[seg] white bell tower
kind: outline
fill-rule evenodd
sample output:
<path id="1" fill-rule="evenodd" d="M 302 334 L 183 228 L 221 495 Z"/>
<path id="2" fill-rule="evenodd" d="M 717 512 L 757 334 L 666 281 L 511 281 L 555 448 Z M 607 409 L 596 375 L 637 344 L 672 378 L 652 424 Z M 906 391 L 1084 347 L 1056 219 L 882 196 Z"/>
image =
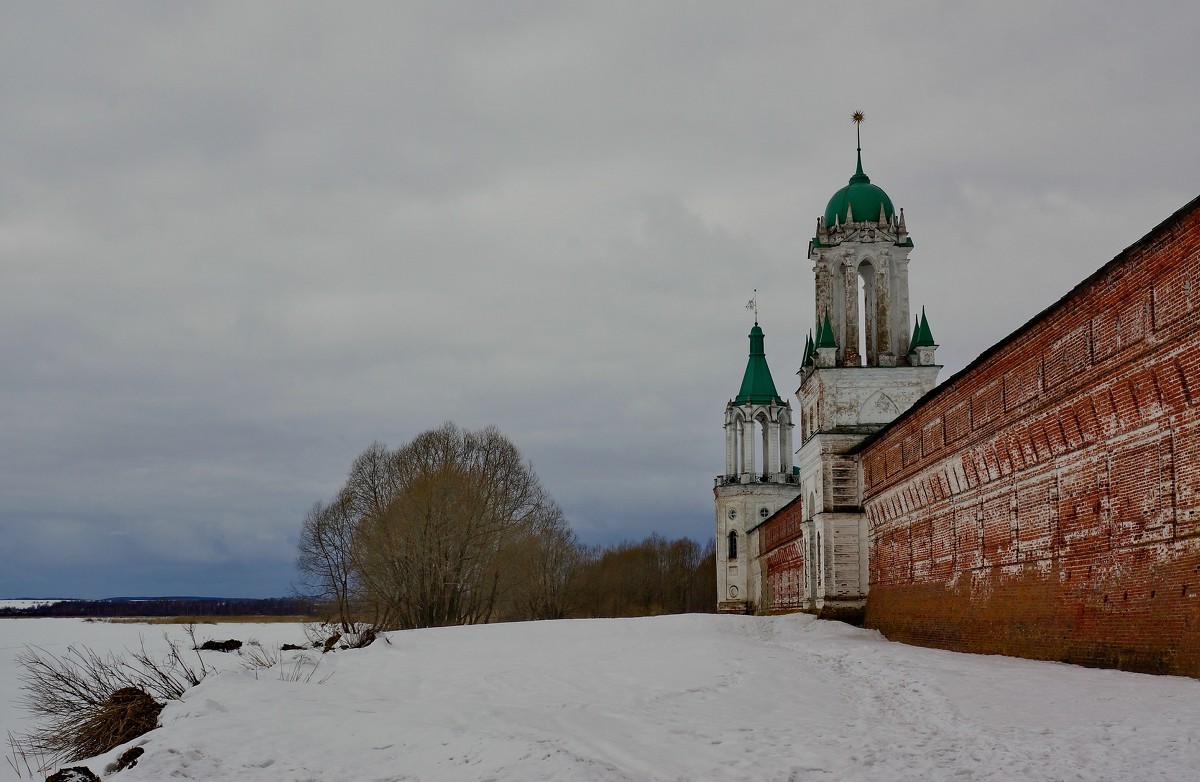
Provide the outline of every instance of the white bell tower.
<path id="1" fill-rule="evenodd" d="M 905 411 L 934 386 L 940 367 L 934 363 L 935 345 L 924 313 L 910 326 L 908 263 L 913 246 L 902 210 L 897 214 L 888 195 L 863 172 L 860 142 L 855 175 L 830 200 L 809 247 L 809 259 L 814 263 L 816 335 L 808 337 L 797 396 L 801 421 L 798 472 L 804 499 L 808 607 L 821 615 L 855 620 L 864 609 L 868 585 L 867 520 L 862 510 L 861 479 L 855 450 L 863 441 Z M 863 114 L 855 112 L 853 119 L 860 126 Z"/>
<path id="2" fill-rule="evenodd" d="M 765 336 L 756 319 L 750 334 L 750 354 L 739 394 L 727 403 L 725 411 L 725 473 L 715 478 L 717 599 L 720 612 L 751 613 L 761 604 L 761 582 L 757 552 L 752 551 L 748 533 L 800 492 L 793 466 L 792 409 L 777 393 L 765 356 L 764 344 Z"/>

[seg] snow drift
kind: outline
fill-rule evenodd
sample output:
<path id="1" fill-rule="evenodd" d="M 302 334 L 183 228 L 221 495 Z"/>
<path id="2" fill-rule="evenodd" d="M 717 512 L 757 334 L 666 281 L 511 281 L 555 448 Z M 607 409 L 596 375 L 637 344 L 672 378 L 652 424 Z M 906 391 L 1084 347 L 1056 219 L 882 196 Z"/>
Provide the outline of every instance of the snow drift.
<path id="1" fill-rule="evenodd" d="M 772 617 L 688 615 L 641 619 L 573 620 L 392 632 L 367 648 L 329 654 L 309 681 L 281 681 L 275 671 L 229 670 L 211 677 L 163 710 L 161 728 L 86 764 L 99 772 L 130 745 L 145 747 L 139 765 L 111 777 L 127 782 L 168 778 L 215 780 L 556 780 L 1053 779 L 1090 780 L 1191 779 L 1200 767 L 1200 741 L 1192 735 L 1200 720 L 1200 682 L 999 657 L 965 655 L 889 643 L 876 633 L 800 615 Z"/>

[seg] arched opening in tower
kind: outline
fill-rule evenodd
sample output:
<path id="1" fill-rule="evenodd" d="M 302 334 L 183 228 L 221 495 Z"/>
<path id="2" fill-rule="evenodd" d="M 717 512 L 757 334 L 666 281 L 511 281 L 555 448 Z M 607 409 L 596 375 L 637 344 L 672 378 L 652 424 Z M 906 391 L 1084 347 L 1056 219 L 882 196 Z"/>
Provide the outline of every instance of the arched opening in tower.
<path id="1" fill-rule="evenodd" d="M 876 366 L 875 323 L 875 270 L 870 260 L 864 260 L 858 265 L 858 333 L 857 347 L 862 358 L 861 365 Z"/>
<path id="2" fill-rule="evenodd" d="M 757 428 L 760 436 L 759 441 L 756 447 L 755 464 L 761 465 L 761 472 L 764 477 L 772 471 L 772 466 L 769 462 L 772 450 L 770 440 L 771 430 L 765 415 L 760 415 L 755 420 L 754 424 Z"/>
<path id="3" fill-rule="evenodd" d="M 777 410 L 774 406 L 769 410 L 760 408 L 740 407 L 736 409 L 728 428 L 727 455 L 728 474 L 741 476 L 740 481 L 767 482 L 775 475 L 790 472 L 791 440 L 791 420 L 786 408 Z"/>
<path id="4" fill-rule="evenodd" d="M 752 438 L 747 438 L 746 427 L 754 425 L 738 416 L 736 423 L 735 473 L 741 475 L 749 472 L 751 468 L 750 462 L 753 458 L 752 445 L 751 448 L 751 453 L 747 455 L 747 440 Z"/>

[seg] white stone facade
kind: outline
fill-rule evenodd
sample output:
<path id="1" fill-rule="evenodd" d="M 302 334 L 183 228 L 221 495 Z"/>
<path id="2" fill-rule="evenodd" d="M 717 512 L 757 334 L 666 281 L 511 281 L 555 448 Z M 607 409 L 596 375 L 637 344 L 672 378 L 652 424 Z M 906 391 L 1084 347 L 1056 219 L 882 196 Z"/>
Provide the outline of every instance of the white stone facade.
<path id="1" fill-rule="evenodd" d="M 722 611 L 743 613 L 754 610 L 761 597 L 761 580 L 757 558 L 753 554 L 747 531 L 793 499 L 799 491 L 792 458 L 792 411 L 790 403 L 738 404 L 731 401 L 727 404 L 725 419 L 726 445 L 726 472 L 715 479 L 718 607 Z"/>
<path id="2" fill-rule="evenodd" d="M 809 257 L 814 263 L 816 298 L 815 317 L 819 323 L 828 314 L 837 341 L 836 366 L 889 367 L 908 363 L 911 328 L 908 283 L 908 257 L 913 247 L 901 220 L 850 223 L 829 228 L 819 222 L 817 236 L 812 243 Z"/>
<path id="3" fill-rule="evenodd" d="M 889 217 L 881 207 L 879 219 L 826 226 L 821 219 L 809 251 L 816 280 L 815 299 L 818 337 L 811 361 L 798 372 L 802 380 L 796 394 L 800 444 L 793 471 L 791 442 L 774 433 L 771 415 L 788 415 L 789 433 L 791 409 L 772 405 L 772 412 L 726 406 L 726 475 L 716 481 L 716 516 L 718 603 L 722 610 L 764 610 L 765 556 L 762 524 L 799 494 L 801 537 L 795 538 L 796 506 L 791 506 L 776 528 L 786 519 L 791 531 L 766 545 L 789 546 L 788 552 L 803 551 L 803 577 L 792 578 L 788 588 L 803 588 L 797 604 L 820 615 L 851 618 L 864 609 L 868 586 L 868 528 L 862 505 L 862 475 L 855 449 L 934 388 L 940 367 L 934 363 L 935 344 L 914 345 L 908 286 L 908 262 L 912 247 L 902 213 Z M 753 426 L 744 430 L 747 421 L 757 422 L 763 433 L 767 469 L 760 470 L 754 462 Z M 736 556 L 728 556 L 733 538 L 738 542 Z M 779 442 L 778 459 L 771 443 Z"/>
<path id="4" fill-rule="evenodd" d="M 715 487 L 716 503 L 716 550 L 718 609 L 723 612 L 743 613 L 752 612 L 761 605 L 762 591 L 762 573 L 757 550 L 747 532 L 792 500 L 800 491 L 793 475 L 790 482 L 727 483 L 719 476 Z M 736 553 L 731 557 L 731 540 L 735 540 Z"/>

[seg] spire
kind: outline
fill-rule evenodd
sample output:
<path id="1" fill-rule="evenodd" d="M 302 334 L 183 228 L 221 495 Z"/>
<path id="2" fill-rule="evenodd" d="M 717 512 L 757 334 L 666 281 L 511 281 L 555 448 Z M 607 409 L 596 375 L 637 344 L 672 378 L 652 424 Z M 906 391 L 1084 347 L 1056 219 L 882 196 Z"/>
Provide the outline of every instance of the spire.
<path id="1" fill-rule="evenodd" d="M 859 183 L 869 183 L 870 179 L 863 171 L 861 155 L 861 125 L 864 120 L 864 114 L 860 111 L 855 111 L 852 116 L 852 120 L 856 126 L 857 156 L 857 165 L 856 172 L 850 179 L 850 184 Z"/>
<path id="2" fill-rule="evenodd" d="M 922 312 L 918 328 L 918 332 L 915 337 L 913 347 L 937 347 L 932 335 L 925 312 L 924 307 L 922 307 Z"/>
<path id="3" fill-rule="evenodd" d="M 818 331 L 816 348 L 837 348 L 837 345 L 828 310 L 826 310 L 824 320 Z"/>
<path id="4" fill-rule="evenodd" d="M 914 316 L 914 322 L 910 340 L 909 353 L 915 352 L 920 331 L 920 320 L 919 316 Z"/>
<path id="5" fill-rule="evenodd" d="M 753 404 L 783 404 L 774 384 L 766 359 L 764 346 L 765 334 L 756 322 L 749 335 L 750 343 L 749 358 L 739 393 L 734 400 L 734 405 Z"/>
<path id="6" fill-rule="evenodd" d="M 809 330 L 806 339 L 802 362 L 802 368 L 808 366 L 813 360 L 815 353 L 815 344 L 811 330 Z"/>
<path id="7" fill-rule="evenodd" d="M 856 221 L 867 222 L 875 222 L 881 206 L 885 220 L 893 215 L 895 209 L 890 199 L 882 189 L 872 184 L 870 179 L 863 171 L 861 140 L 861 125 L 864 115 L 860 112 L 854 112 L 852 119 L 856 126 L 856 137 L 858 141 L 855 172 L 846 186 L 837 191 L 827 204 L 824 216 L 824 224 L 827 230 L 838 225 L 847 226 Z"/>

